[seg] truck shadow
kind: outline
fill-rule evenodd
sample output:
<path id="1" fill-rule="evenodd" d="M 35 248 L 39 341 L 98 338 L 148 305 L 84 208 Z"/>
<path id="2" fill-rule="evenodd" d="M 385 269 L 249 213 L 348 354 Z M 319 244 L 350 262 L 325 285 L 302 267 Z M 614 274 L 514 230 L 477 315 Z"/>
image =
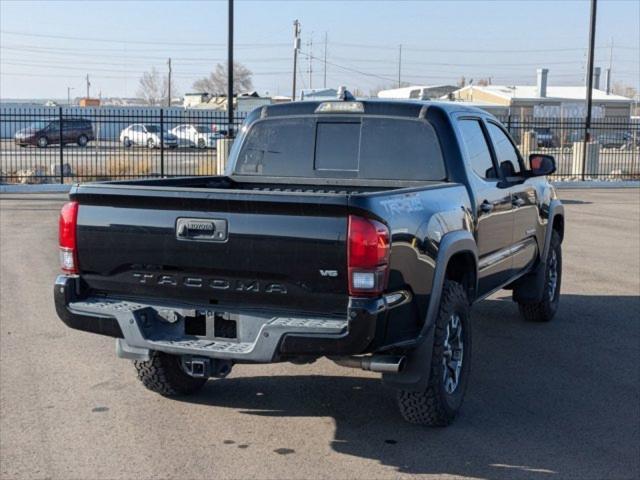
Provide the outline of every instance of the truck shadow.
<path id="1" fill-rule="evenodd" d="M 640 297 L 564 295 L 556 319 L 548 324 L 530 324 L 519 319 L 516 306 L 502 293 L 503 297 L 479 303 L 474 310 L 474 356 L 471 379 L 462 413 L 453 425 L 444 429 L 433 429 L 406 424 L 397 411 L 394 392 L 370 376 L 354 376 L 353 370 L 342 370 L 343 376 L 313 375 L 288 375 L 230 378 L 210 382 L 200 395 L 179 400 L 238 410 L 241 414 L 276 417 L 331 417 L 335 422 L 335 434 L 330 443 L 333 450 L 341 454 L 375 460 L 400 472 L 460 475 L 496 479 L 589 477 L 594 478 L 630 478 L 638 469 L 638 403 L 640 396 L 638 369 L 640 358 Z M 302 371 L 306 367 L 290 367 Z M 294 445 L 278 445 L 294 449 Z"/>

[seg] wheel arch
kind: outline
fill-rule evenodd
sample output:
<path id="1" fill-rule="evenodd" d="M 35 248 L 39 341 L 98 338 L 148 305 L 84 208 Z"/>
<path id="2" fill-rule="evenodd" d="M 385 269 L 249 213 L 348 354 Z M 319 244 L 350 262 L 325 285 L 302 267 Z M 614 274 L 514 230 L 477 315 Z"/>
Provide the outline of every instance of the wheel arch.
<path id="1" fill-rule="evenodd" d="M 561 243 L 564 237 L 565 224 L 564 207 L 560 201 L 555 198 L 550 204 L 549 209 L 549 213 L 546 231 L 545 230 L 544 242 L 540 257 L 540 262 L 545 263 L 550 246 L 552 234 L 555 230 L 560 235 Z"/>
<path id="2" fill-rule="evenodd" d="M 435 330 L 434 326 L 438 313 L 443 286 L 446 279 L 464 278 L 473 292 L 477 292 L 477 246 L 472 233 L 466 230 L 459 230 L 445 234 L 440 243 L 436 260 L 436 265 L 432 284 L 432 288 L 424 324 L 416 342 L 416 347 L 407 354 L 407 360 L 405 368 L 399 374 L 383 374 L 383 382 L 389 386 L 399 389 L 415 391 L 422 391 L 428 382 Z M 473 265 L 472 276 L 462 268 Z"/>

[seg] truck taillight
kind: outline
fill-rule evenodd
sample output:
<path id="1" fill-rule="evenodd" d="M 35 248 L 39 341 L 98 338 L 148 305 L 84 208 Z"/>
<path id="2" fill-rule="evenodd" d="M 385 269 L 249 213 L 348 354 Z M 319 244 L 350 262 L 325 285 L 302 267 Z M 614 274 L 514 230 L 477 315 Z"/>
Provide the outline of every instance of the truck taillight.
<path id="1" fill-rule="evenodd" d="M 77 223 L 78 202 L 68 202 L 61 209 L 59 220 L 59 247 L 60 263 L 62 271 L 69 274 L 78 274 L 77 255 L 76 232 Z"/>
<path id="2" fill-rule="evenodd" d="M 382 293 L 386 287 L 388 277 L 390 244 L 390 236 L 388 228 L 383 224 L 377 221 L 351 215 L 348 221 L 348 260 L 349 294 L 353 296 L 376 296 Z"/>

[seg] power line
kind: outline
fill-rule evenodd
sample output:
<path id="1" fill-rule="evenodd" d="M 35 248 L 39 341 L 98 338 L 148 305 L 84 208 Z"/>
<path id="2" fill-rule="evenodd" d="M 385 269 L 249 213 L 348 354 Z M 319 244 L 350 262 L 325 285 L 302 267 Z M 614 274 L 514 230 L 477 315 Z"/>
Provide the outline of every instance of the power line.
<path id="1" fill-rule="evenodd" d="M 169 42 L 157 41 L 131 40 L 126 40 L 102 38 L 82 37 L 60 35 L 42 34 L 38 34 L 2 30 L 0 30 L 0 34 L 31 37 L 70 40 L 75 40 L 95 42 L 106 43 L 130 44 L 151 45 L 163 45 L 172 46 L 176 45 L 196 47 L 207 46 L 212 46 L 226 48 L 226 43 L 220 43 L 178 42 L 173 41 Z M 287 46 L 287 44 L 279 43 L 269 43 L 262 42 L 258 43 L 253 43 L 237 44 L 236 46 L 252 47 L 265 46 L 273 47 L 276 46 Z"/>

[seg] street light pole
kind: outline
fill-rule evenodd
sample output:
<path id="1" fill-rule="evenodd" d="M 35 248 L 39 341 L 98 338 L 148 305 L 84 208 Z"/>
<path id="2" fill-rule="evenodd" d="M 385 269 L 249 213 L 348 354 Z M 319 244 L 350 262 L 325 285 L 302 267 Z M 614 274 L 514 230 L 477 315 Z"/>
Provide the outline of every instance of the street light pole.
<path id="1" fill-rule="evenodd" d="M 585 180 L 585 174 L 587 151 L 587 145 L 591 140 L 591 125 L 592 103 L 593 76 L 594 64 L 595 36 L 596 22 L 597 0 L 591 0 L 590 20 L 589 43 L 587 75 L 587 89 L 586 96 L 587 106 L 585 126 L 585 132 L 583 145 L 582 172 L 582 180 Z"/>
<path id="2" fill-rule="evenodd" d="M 67 90 L 67 105 L 70 106 L 71 106 L 70 94 L 71 90 L 74 90 L 74 87 L 69 87 L 68 85 Z"/>
<path id="3" fill-rule="evenodd" d="M 234 113 L 233 98 L 234 86 L 233 47 L 233 27 L 234 21 L 233 17 L 234 13 L 234 9 L 233 0 L 228 0 L 228 81 L 227 102 L 228 124 L 227 134 L 228 138 L 233 138 L 234 134 L 233 129 Z"/>

